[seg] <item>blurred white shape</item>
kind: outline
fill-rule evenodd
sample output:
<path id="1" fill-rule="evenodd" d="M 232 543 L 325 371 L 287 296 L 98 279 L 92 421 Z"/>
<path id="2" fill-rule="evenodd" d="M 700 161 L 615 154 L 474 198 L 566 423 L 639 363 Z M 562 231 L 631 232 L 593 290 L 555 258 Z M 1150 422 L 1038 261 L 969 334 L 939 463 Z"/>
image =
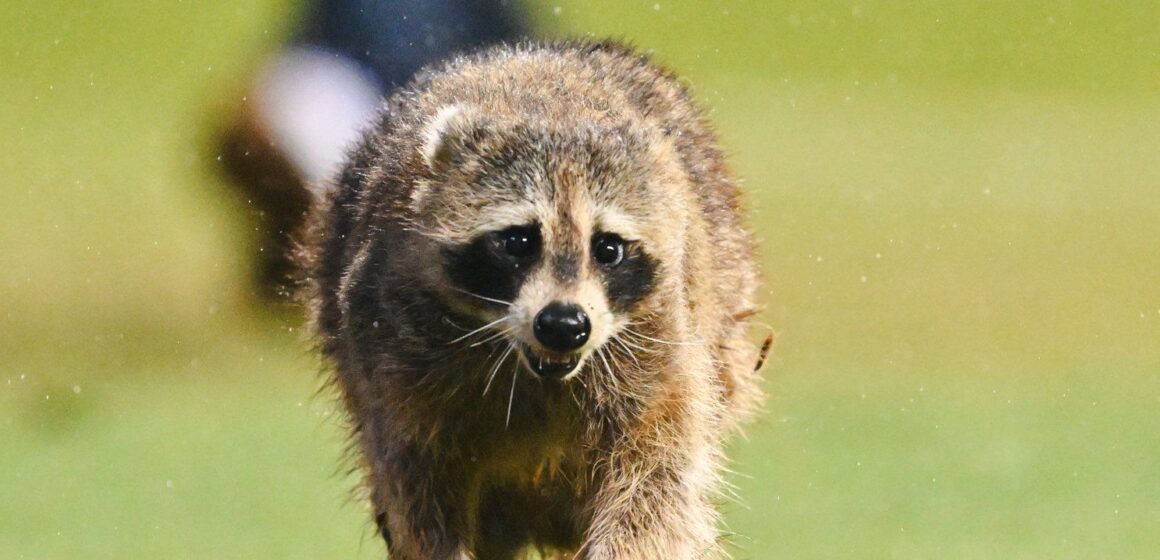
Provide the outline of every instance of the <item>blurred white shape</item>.
<path id="1" fill-rule="evenodd" d="M 334 52 L 311 48 L 291 48 L 282 52 L 263 69 L 253 101 L 260 124 L 271 134 L 272 140 L 306 181 L 313 183 L 326 178 L 337 171 L 382 99 L 371 75 L 355 62 Z"/>

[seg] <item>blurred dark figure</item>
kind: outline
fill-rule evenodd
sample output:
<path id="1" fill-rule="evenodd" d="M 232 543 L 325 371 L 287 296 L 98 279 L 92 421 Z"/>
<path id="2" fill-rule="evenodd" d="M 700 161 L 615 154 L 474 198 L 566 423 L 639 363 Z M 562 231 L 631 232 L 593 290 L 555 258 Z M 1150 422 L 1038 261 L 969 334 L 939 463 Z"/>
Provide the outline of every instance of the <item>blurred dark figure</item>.
<path id="1" fill-rule="evenodd" d="M 284 49 L 263 64 L 232 117 L 217 139 L 223 170 L 258 215 L 259 244 L 255 269 L 258 294 L 268 297 L 285 297 L 292 271 L 288 258 L 289 238 L 300 226 L 309 202 L 308 185 L 325 179 L 338 170 L 346 152 L 358 138 L 358 134 L 382 99 L 426 64 L 491 43 L 517 40 L 525 36 L 525 22 L 513 1 L 500 0 L 318 0 L 306 6 L 298 33 Z"/>

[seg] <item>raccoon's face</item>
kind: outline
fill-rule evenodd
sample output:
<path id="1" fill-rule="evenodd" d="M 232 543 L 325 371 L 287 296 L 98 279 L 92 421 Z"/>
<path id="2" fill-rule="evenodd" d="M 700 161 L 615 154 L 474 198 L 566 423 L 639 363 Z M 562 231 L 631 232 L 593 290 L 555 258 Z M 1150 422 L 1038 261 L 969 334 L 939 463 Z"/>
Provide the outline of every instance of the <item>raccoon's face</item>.
<path id="1" fill-rule="evenodd" d="M 422 152 L 432 175 L 417 186 L 413 203 L 428 235 L 440 244 L 439 280 L 446 302 L 459 311 L 475 316 L 483 325 L 477 332 L 464 335 L 465 341 L 510 342 L 496 368 L 513 353 L 529 371 L 546 378 L 567 379 L 633 323 L 656 293 L 668 263 L 663 255 L 679 254 L 684 217 L 678 206 L 656 191 L 665 181 L 684 180 L 677 169 L 666 169 L 644 137 L 623 129 L 547 130 L 525 125 L 501 126 L 470 110 L 457 106 L 442 111 L 431 126 Z"/>

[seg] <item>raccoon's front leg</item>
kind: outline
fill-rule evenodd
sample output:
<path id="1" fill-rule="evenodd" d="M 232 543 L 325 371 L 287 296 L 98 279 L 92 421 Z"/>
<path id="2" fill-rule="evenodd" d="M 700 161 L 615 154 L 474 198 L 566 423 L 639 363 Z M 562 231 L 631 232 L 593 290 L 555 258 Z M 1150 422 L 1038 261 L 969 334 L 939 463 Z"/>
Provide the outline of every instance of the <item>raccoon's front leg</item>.
<path id="1" fill-rule="evenodd" d="M 655 432 L 643 440 L 632 438 L 622 439 L 603 469 L 601 485 L 592 504 L 593 520 L 576 560 L 707 560 L 725 557 L 718 544 L 717 515 L 711 501 L 718 479 L 714 468 L 718 453 L 707 441 L 693 442 L 683 438 L 666 441 Z"/>
<path id="2" fill-rule="evenodd" d="M 387 542 L 391 560 L 468 560 L 468 537 L 467 493 L 462 476 L 458 476 L 418 453 L 394 453 L 375 469 L 373 484 L 373 502 L 382 520 L 380 528 Z"/>

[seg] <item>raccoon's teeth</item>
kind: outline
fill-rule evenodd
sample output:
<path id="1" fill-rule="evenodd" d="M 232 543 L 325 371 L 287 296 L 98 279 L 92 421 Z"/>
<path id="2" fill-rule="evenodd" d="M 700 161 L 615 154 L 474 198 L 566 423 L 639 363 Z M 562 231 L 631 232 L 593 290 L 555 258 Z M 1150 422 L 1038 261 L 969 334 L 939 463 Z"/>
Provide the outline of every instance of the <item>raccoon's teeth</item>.
<path id="1" fill-rule="evenodd" d="M 522 353 L 526 363 L 531 371 L 537 375 L 546 378 L 559 379 L 569 375 L 577 366 L 581 357 L 577 354 L 571 354 L 559 357 L 541 355 L 528 348 L 523 348 Z"/>

